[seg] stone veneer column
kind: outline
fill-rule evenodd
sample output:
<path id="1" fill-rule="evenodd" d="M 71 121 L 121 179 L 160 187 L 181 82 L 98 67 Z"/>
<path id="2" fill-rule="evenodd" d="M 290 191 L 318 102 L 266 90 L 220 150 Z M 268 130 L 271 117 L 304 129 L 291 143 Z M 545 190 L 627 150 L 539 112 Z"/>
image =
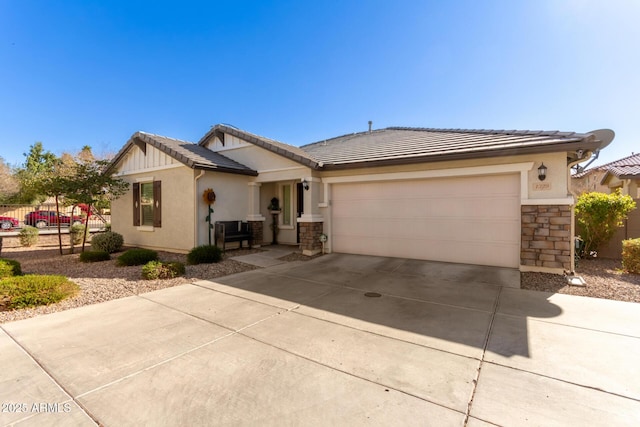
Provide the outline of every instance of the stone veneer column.
<path id="1" fill-rule="evenodd" d="M 263 243 L 263 233 L 264 221 L 248 221 L 250 231 L 252 235 L 252 247 L 255 248 L 260 247 Z"/>
<path id="2" fill-rule="evenodd" d="M 571 233 L 572 207 L 567 205 L 522 205 L 521 210 L 521 252 L 520 259 L 521 265 L 572 271 L 572 245 L 573 239 Z"/>
<path id="3" fill-rule="evenodd" d="M 301 222 L 298 224 L 300 232 L 300 243 L 303 254 L 309 256 L 315 255 L 321 251 L 322 244 L 319 239 L 320 236 L 323 232 L 323 222 Z"/>

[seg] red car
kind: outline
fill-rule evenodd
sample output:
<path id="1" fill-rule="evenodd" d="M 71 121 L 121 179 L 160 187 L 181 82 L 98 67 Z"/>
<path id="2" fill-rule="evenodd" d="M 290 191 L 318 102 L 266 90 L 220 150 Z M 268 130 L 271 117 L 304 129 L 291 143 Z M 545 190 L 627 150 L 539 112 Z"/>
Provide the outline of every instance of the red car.
<path id="1" fill-rule="evenodd" d="M 61 226 L 66 226 L 84 223 L 84 219 L 78 216 L 73 216 L 73 222 L 70 216 L 60 214 L 58 222 L 58 217 L 56 211 L 34 211 L 27 214 L 24 221 L 25 225 L 34 226 L 38 228 L 44 228 L 50 226 L 57 225 L 59 221 Z"/>
<path id="2" fill-rule="evenodd" d="M 19 220 L 17 219 L 12 217 L 0 216 L 0 229 L 4 231 L 6 231 L 10 230 L 15 227 L 19 227 Z"/>

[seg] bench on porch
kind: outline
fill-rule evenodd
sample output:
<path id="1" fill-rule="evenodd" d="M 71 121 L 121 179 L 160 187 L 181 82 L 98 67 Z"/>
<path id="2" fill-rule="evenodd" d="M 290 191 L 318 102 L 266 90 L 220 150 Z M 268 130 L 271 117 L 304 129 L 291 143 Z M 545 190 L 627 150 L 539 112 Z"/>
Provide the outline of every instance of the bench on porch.
<path id="1" fill-rule="evenodd" d="M 226 242 L 240 242 L 240 248 L 243 248 L 243 241 L 247 241 L 250 248 L 252 244 L 252 234 L 249 228 L 249 223 L 237 220 L 239 221 L 219 221 L 215 222 L 215 245 L 218 246 L 218 241 L 222 241 L 222 250 L 225 251 Z"/>

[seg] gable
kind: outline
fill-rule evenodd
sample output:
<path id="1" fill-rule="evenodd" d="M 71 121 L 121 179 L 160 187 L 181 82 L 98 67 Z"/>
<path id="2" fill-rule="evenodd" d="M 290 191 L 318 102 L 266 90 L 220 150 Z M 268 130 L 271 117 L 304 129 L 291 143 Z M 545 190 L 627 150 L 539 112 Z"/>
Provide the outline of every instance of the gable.
<path id="1" fill-rule="evenodd" d="M 121 159 L 116 166 L 117 173 L 122 174 L 128 174 L 148 170 L 164 169 L 174 167 L 185 166 L 167 154 L 152 146 L 145 144 L 145 150 L 141 149 L 139 145 L 135 143 Z"/>

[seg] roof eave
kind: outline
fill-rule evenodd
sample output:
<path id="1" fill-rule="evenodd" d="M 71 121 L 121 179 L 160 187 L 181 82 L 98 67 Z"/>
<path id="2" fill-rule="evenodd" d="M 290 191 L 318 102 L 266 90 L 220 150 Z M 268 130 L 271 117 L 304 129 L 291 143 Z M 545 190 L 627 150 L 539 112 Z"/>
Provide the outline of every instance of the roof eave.
<path id="1" fill-rule="evenodd" d="M 236 174 L 242 175 L 253 176 L 258 176 L 258 172 L 254 170 L 247 170 L 228 168 L 224 167 L 214 166 L 199 164 L 194 164 L 192 169 L 209 171 L 216 172 Z"/>

